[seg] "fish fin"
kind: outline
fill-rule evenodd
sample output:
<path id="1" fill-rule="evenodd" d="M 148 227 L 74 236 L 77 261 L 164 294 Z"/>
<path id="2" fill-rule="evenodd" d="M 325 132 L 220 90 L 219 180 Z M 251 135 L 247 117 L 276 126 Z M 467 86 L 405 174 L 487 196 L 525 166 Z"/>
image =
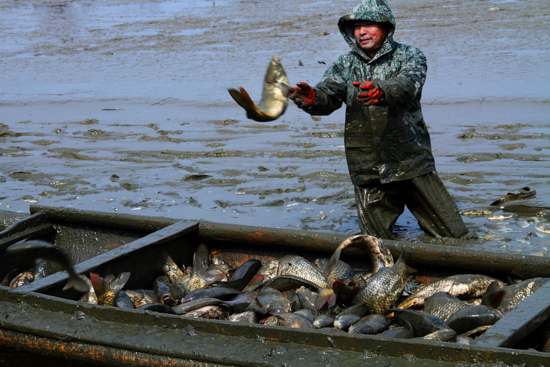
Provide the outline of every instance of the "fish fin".
<path id="1" fill-rule="evenodd" d="M 158 259 L 156 263 L 156 270 L 157 270 L 164 273 L 165 266 L 170 266 L 173 261 L 165 250 L 161 250 L 158 255 L 159 255 Z"/>
<path id="2" fill-rule="evenodd" d="M 250 105 L 248 101 L 239 90 L 231 88 L 227 90 L 231 96 L 237 103 L 238 104 L 246 110 L 250 109 Z M 242 88 L 241 88 L 241 89 L 245 90 Z M 248 99 L 250 98 L 249 96 Z"/>
<path id="3" fill-rule="evenodd" d="M 205 244 L 201 243 L 198 247 L 193 256 L 193 275 L 196 275 L 200 277 L 204 275 L 210 264 L 210 253 L 207 246 Z"/>
<path id="4" fill-rule="evenodd" d="M 90 273 L 90 277 L 94 290 L 98 297 L 106 293 L 106 290 L 105 283 L 104 279 L 97 274 L 94 273 Z"/>
<path id="5" fill-rule="evenodd" d="M 79 292 L 88 292 L 89 288 L 85 281 L 77 275 L 75 276 L 71 276 L 70 275 L 69 280 L 63 289 L 64 291 L 69 289 L 72 288 Z"/>
<path id="6" fill-rule="evenodd" d="M 223 273 L 219 273 L 212 276 L 207 279 L 202 279 L 205 287 L 212 284 L 216 282 L 220 282 L 226 280 L 227 278 Z"/>
<path id="7" fill-rule="evenodd" d="M 506 294 L 506 290 L 500 289 L 500 285 L 498 281 L 493 281 L 487 288 L 487 290 L 482 298 L 481 304 L 487 306 L 494 308 L 498 308 L 502 302 Z"/>
<path id="8" fill-rule="evenodd" d="M 331 289 L 324 288 L 319 291 L 319 295 L 316 300 L 314 304 L 314 309 L 317 311 L 321 310 L 325 304 L 329 304 L 328 305 L 329 308 L 334 306 L 336 302 L 336 296 L 335 292 Z"/>
<path id="9" fill-rule="evenodd" d="M 120 274 L 119 274 L 115 279 L 108 283 L 107 287 L 109 291 L 118 292 L 125 286 L 131 274 L 130 272 L 124 272 Z"/>
<path id="10" fill-rule="evenodd" d="M 247 114 L 247 118 L 260 122 L 266 122 L 275 120 L 276 118 L 269 115 L 265 113 L 258 108 L 250 97 L 248 93 L 245 89 L 241 87 L 240 90 L 232 89 L 228 89 L 229 92 L 233 99 L 242 107 L 246 110 Z"/>
<path id="11" fill-rule="evenodd" d="M 349 246 L 354 243 L 357 238 L 362 237 L 362 235 L 357 235 L 350 237 L 341 242 L 325 265 L 322 270 L 323 275 L 328 278 L 332 270 L 336 264 L 340 257 L 341 251 Z"/>

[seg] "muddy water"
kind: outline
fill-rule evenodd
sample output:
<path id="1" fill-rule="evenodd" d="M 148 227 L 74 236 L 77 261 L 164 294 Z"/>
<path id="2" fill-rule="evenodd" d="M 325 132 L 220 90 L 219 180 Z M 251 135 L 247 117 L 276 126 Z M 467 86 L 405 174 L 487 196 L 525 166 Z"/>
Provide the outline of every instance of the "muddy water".
<path id="1" fill-rule="evenodd" d="M 263 75 L 272 55 L 279 55 L 292 83 L 304 81 L 315 85 L 331 62 L 349 49 L 335 27 L 338 17 L 355 7 L 357 1 L 250 1 L 154 1 L 150 0 L 42 1 L 21 0 L 0 2 L 0 183 L 0 209 L 27 212 L 30 203 L 126 213 L 352 234 L 358 232 L 356 209 L 343 150 L 343 108 L 328 117 L 312 118 L 292 105 L 278 121 L 260 124 L 246 119 L 243 110 L 228 96 L 227 87 L 244 86 L 255 100 L 260 98 Z M 502 196 L 526 186 L 537 192 L 536 197 L 519 203 L 550 207 L 550 100 L 549 73 L 550 3 L 545 0 L 505 1 L 425 0 L 389 1 L 397 20 L 396 41 L 419 46 L 428 57 L 429 71 L 423 95 L 424 114 L 431 133 L 437 169 L 461 209 L 489 209 L 497 214 L 503 211 L 488 205 Z M 536 229 L 532 216 L 491 222 L 486 217 L 465 218 L 467 225 L 484 238 L 461 246 L 547 256 L 550 245 L 550 236 Z M 397 221 L 401 239 L 428 241 L 408 211 Z"/>

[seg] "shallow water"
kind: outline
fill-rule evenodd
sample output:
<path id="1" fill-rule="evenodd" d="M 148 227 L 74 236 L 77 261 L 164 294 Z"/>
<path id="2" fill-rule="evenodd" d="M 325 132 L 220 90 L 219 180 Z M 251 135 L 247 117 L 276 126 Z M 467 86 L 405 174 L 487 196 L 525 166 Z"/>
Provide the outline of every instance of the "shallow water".
<path id="1" fill-rule="evenodd" d="M 253 98 L 259 100 L 264 72 L 272 56 L 279 55 L 292 84 L 302 80 L 315 85 L 331 62 L 349 49 L 335 27 L 338 17 L 355 7 L 357 1 L 317 1 L 271 2 L 246 1 L 41 1 L 20 0 L 0 3 L 0 124 L 0 209 L 27 212 L 30 203 L 125 213 L 351 234 L 359 232 L 352 188 L 345 161 L 343 142 L 343 108 L 327 117 L 313 118 L 291 105 L 281 118 L 268 124 L 248 120 L 226 91 L 228 87 L 244 86 Z M 538 192 L 535 198 L 518 203 L 550 207 L 550 103 L 549 70 L 550 4 L 546 0 L 469 2 L 464 0 L 416 1 L 389 1 L 397 20 L 396 41 L 419 46 L 429 58 L 428 79 L 423 92 L 424 116 L 429 127 L 438 172 L 461 209 L 487 208 L 492 201 L 526 186 Z M 526 216 L 528 226 L 514 218 L 498 225 L 486 217 L 465 218 L 467 226 L 485 238 L 461 246 L 547 256 L 550 245 L 550 236 L 536 229 L 532 217 Z M 397 221 L 401 239 L 428 241 L 408 211 Z"/>

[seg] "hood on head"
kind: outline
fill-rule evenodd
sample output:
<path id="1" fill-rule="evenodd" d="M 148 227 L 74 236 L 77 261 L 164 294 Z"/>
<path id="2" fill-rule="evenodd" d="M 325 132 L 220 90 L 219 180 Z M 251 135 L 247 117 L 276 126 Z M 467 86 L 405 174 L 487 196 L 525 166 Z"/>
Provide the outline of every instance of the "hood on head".
<path id="1" fill-rule="evenodd" d="M 390 24 L 390 28 L 385 43 L 390 43 L 393 39 L 393 35 L 396 24 L 393 14 L 386 0 L 363 0 L 360 4 L 353 9 L 350 13 L 341 17 L 338 23 L 339 30 L 346 41 L 354 51 L 364 55 L 364 53 L 355 40 L 354 33 L 354 22 L 357 20 L 363 20 Z"/>

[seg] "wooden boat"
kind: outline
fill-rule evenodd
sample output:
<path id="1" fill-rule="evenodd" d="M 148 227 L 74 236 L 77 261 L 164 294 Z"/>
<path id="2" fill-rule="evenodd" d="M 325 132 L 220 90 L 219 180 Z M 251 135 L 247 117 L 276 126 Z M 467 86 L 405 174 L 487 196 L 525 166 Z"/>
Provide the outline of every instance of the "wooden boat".
<path id="1" fill-rule="evenodd" d="M 252 324 L 231 323 L 226 321 L 186 318 L 179 316 L 93 305 L 77 301 L 80 294 L 72 290 L 62 291 L 68 277 L 67 272 L 59 272 L 16 289 L 0 286 L 0 346 L 66 359 L 70 361 L 112 366 L 276 366 L 410 364 L 435 365 L 441 362 L 460 363 L 464 366 L 477 364 L 537 366 L 550 365 L 550 354 L 514 348 L 515 343 L 546 319 L 549 305 L 546 285 L 524 301 L 516 311 L 511 311 L 471 346 L 413 339 L 391 339 L 373 336 L 287 328 Z M 86 274 L 92 271 L 99 274 L 132 272 L 126 289 L 150 288 L 156 273 L 154 265 L 161 249 L 167 251 L 176 262 L 189 264 L 198 245 L 205 242 L 213 256 L 220 256 L 231 264 L 238 265 L 251 258 L 267 260 L 291 253 L 301 255 L 311 260 L 330 255 L 347 236 L 301 231 L 138 216 L 32 205 L 28 215 L 0 212 L 0 255 L 0 279 L 15 266 L 21 268 L 32 267 L 32 261 L 16 263 L 3 251 L 10 245 L 26 238 L 39 238 L 51 241 L 71 254 L 77 273 Z M 419 270 L 418 277 L 425 279 L 460 273 L 480 273 L 502 278 L 509 276 L 515 278 L 550 277 L 550 262 L 547 258 L 501 254 L 434 245 L 386 241 L 394 257 L 403 253 L 407 263 Z M 357 266 L 370 266 L 361 253 L 353 249 L 346 249 L 341 258 Z"/>

